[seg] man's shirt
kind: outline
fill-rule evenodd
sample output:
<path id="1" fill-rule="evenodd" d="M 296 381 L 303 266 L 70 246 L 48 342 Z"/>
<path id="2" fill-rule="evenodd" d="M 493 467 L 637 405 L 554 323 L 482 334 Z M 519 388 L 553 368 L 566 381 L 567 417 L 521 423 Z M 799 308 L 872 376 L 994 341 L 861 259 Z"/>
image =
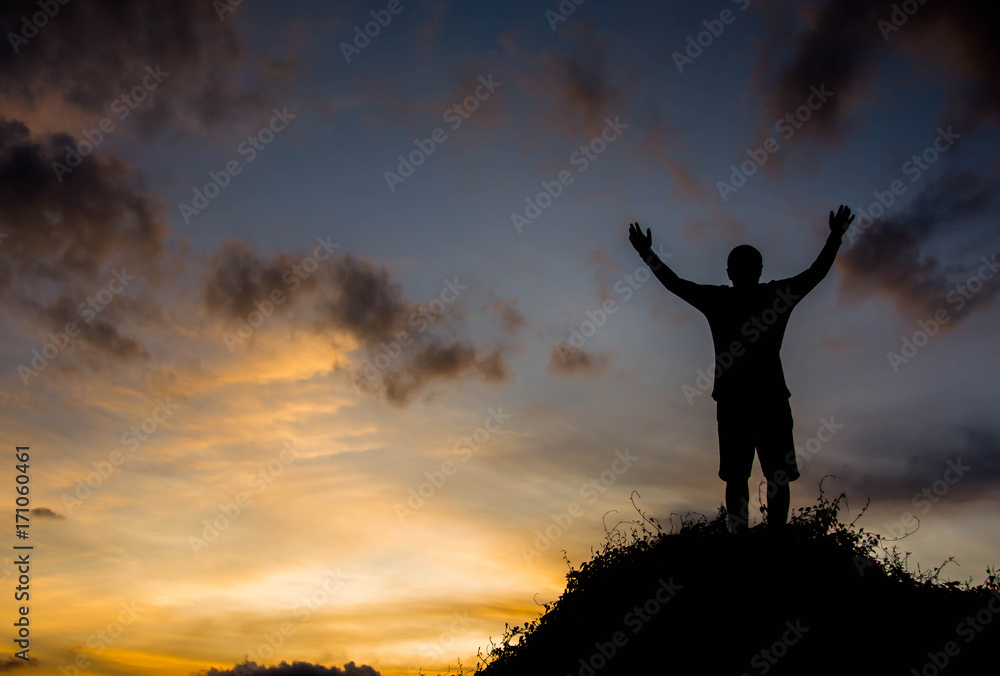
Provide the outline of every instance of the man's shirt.
<path id="1" fill-rule="evenodd" d="M 731 286 L 704 285 L 681 279 L 661 261 L 659 267 L 654 266 L 658 260 L 655 253 L 644 258 L 667 289 L 693 306 L 705 315 L 711 328 L 715 354 L 715 371 L 712 399 L 756 397 L 766 398 L 775 397 L 788 398 L 790 394 L 785 382 L 780 356 L 780 349 L 791 310 L 829 273 L 843 237 L 831 234 L 819 256 L 809 269 L 793 277 L 738 289 Z"/>

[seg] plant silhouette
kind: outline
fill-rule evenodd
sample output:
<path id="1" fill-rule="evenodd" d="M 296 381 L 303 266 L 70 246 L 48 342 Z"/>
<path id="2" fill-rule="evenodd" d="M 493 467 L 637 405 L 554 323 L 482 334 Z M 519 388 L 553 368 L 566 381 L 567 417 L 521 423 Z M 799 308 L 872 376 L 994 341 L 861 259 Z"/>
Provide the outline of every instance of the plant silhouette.
<path id="1" fill-rule="evenodd" d="M 654 519 L 640 518 L 609 531 L 605 545 L 585 564 L 568 572 L 565 592 L 535 621 L 507 628 L 502 640 L 480 655 L 479 676 L 633 676 L 638 674 L 685 673 L 727 676 L 924 675 L 956 676 L 995 673 L 1000 631 L 1000 578 L 989 567 L 983 584 L 940 581 L 941 567 L 914 573 L 907 569 L 907 556 L 886 547 L 889 540 L 855 525 L 865 511 L 847 524 L 838 515 L 847 504 L 844 493 L 832 500 L 823 494 L 822 483 L 816 504 L 795 510 L 781 537 L 775 539 L 765 523 L 749 528 L 738 539 L 729 535 L 727 510 L 721 506 L 716 519 L 671 517 L 671 532 L 665 533 Z"/>

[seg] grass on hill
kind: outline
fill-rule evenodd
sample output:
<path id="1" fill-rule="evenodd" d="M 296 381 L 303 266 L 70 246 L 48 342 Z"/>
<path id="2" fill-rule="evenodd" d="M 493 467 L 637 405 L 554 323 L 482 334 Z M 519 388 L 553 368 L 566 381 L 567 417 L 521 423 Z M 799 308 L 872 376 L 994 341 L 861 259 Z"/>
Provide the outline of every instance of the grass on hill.
<path id="1" fill-rule="evenodd" d="M 613 529 L 591 560 L 568 572 L 566 591 L 535 621 L 507 628 L 501 640 L 479 655 L 478 676 L 607 676 L 618 674 L 780 675 L 855 674 L 922 676 L 996 673 L 1000 655 L 1000 581 L 994 568 L 982 584 L 939 580 L 943 566 L 913 573 L 892 541 L 840 520 L 838 513 L 847 500 L 843 494 L 831 501 L 821 491 L 817 504 L 794 511 L 782 535 L 767 532 L 766 520 L 739 537 L 729 534 L 724 507 L 715 519 L 684 519 L 668 533 L 639 510 L 641 519 Z"/>

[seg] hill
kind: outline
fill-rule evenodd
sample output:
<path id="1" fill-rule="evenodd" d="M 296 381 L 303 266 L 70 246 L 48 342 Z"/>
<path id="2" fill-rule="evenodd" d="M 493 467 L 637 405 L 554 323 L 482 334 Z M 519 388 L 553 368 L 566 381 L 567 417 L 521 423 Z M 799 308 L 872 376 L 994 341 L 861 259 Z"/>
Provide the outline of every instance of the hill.
<path id="1" fill-rule="evenodd" d="M 683 521 L 672 533 L 664 533 L 657 522 L 644 516 L 627 529 L 616 528 L 592 560 L 568 573 L 566 590 L 535 622 L 508 628 L 504 637 L 480 657 L 479 676 L 609 676 L 614 674 L 803 675 L 828 674 L 917 675 L 924 676 L 997 673 L 1000 631 L 1000 578 L 988 569 L 985 583 L 938 581 L 941 568 L 915 573 L 908 571 L 905 558 L 883 538 L 838 518 L 845 496 L 829 501 L 821 491 L 816 505 L 794 511 L 783 535 L 776 537 L 761 524 L 739 537 L 728 533 L 724 508 L 714 520 Z"/>

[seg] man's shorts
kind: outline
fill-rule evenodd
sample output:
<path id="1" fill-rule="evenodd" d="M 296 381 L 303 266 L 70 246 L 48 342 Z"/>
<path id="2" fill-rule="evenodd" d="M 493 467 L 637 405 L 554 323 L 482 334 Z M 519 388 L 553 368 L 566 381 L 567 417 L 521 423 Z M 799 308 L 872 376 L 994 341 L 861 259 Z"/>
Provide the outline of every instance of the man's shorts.
<path id="1" fill-rule="evenodd" d="M 746 481 L 750 476 L 756 450 L 765 478 L 774 479 L 781 483 L 793 481 L 799 478 L 792 433 L 793 423 L 788 398 L 761 398 L 757 400 L 722 400 L 717 403 L 717 415 L 720 449 L 720 464 L 719 477 L 724 481 Z"/>

